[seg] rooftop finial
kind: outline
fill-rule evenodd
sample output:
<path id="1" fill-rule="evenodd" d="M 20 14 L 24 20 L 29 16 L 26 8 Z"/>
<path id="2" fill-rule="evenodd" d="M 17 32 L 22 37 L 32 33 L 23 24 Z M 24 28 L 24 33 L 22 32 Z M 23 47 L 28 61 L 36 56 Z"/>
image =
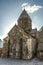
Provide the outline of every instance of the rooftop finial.
<path id="1" fill-rule="evenodd" d="M 24 7 L 24 11 L 26 6 L 26 4 Z"/>
<path id="2" fill-rule="evenodd" d="M 22 6 L 24 7 L 24 11 L 27 5 Z"/>
<path id="3" fill-rule="evenodd" d="M 27 5 L 29 4 L 27 3 L 23 3 L 22 6 L 23 10 L 25 10 Z"/>

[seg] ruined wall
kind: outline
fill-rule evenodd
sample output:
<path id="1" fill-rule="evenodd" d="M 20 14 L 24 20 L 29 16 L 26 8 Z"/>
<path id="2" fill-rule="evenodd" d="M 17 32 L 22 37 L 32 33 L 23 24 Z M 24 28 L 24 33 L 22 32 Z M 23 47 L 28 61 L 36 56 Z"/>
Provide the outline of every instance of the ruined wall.
<path id="1" fill-rule="evenodd" d="M 2 57 L 8 57 L 8 48 L 9 44 L 8 46 L 9 42 L 9 37 L 6 37 L 3 41 L 3 48 L 2 53 Z"/>
<path id="2" fill-rule="evenodd" d="M 42 28 L 39 32 L 38 30 L 38 44 L 37 53 L 37 57 L 41 59 L 43 59 L 43 30 Z"/>

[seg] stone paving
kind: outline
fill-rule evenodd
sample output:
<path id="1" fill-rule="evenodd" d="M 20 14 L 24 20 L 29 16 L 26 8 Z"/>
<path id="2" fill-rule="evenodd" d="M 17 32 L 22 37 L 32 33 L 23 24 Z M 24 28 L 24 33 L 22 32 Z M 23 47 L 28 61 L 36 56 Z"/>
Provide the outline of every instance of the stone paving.
<path id="1" fill-rule="evenodd" d="M 40 61 L 36 59 L 28 60 L 20 60 L 7 58 L 0 58 L 0 65 L 43 65 L 43 61 Z"/>

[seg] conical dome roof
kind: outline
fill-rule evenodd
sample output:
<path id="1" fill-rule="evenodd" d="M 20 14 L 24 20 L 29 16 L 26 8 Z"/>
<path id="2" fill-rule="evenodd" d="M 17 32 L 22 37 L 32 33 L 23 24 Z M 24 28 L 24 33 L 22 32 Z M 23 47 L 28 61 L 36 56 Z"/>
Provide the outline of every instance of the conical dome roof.
<path id="1" fill-rule="evenodd" d="M 43 31 L 43 25 L 40 29 L 40 31 Z"/>
<path id="2" fill-rule="evenodd" d="M 18 20 L 22 18 L 27 18 L 31 20 L 30 16 L 28 14 L 25 9 L 24 9 L 20 16 Z"/>

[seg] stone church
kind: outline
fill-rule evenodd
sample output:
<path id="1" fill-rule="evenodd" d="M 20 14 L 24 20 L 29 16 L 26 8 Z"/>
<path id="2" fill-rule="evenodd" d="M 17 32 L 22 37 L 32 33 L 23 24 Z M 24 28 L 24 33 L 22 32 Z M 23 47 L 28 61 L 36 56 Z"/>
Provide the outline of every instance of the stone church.
<path id="1" fill-rule="evenodd" d="M 38 32 L 37 29 L 32 29 L 32 21 L 30 17 L 24 9 L 17 21 L 18 23 L 18 25 L 14 25 L 14 26 L 8 33 L 8 35 L 5 39 L 4 37 L 3 44 L 3 51 L 2 56 L 5 57 L 13 58 L 20 59 L 31 59 L 36 56 L 39 58 L 42 58 L 43 60 L 43 26 Z"/>

